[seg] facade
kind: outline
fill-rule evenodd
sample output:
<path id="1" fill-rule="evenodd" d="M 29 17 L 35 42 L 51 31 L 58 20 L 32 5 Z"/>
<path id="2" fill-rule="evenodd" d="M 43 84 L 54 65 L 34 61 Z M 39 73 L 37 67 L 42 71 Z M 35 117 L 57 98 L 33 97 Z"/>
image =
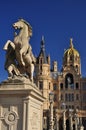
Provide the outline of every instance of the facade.
<path id="1" fill-rule="evenodd" d="M 43 117 L 43 124 L 44 130 L 48 130 L 49 129 L 50 119 L 50 108 L 49 93 L 52 92 L 53 92 L 54 96 L 53 103 L 53 115 L 54 113 L 53 120 L 53 125 L 54 129 L 63 130 L 69 130 L 83 129 L 83 125 L 84 126 L 84 130 L 86 130 L 86 78 L 83 78 L 81 72 L 81 60 L 79 52 L 74 48 L 72 39 L 70 39 L 70 44 L 68 49 L 66 50 L 65 50 L 63 58 L 62 70 L 59 73 L 58 68 L 58 66 L 57 61 L 54 61 L 52 67 L 50 59 L 51 61 L 49 54 L 48 56 L 46 55 L 45 46 L 45 42 L 43 36 L 41 42 L 41 47 L 40 52 L 37 58 L 37 61 L 35 69 L 35 82 L 45 98 L 44 107 L 43 105 L 44 110 Z"/>

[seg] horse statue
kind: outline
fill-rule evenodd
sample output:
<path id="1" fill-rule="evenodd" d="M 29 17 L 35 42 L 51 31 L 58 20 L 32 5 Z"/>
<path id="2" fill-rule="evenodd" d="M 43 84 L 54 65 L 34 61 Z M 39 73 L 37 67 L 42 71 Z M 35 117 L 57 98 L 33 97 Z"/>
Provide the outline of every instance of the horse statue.
<path id="1" fill-rule="evenodd" d="M 20 19 L 15 23 L 13 24 L 13 28 L 17 31 L 19 31 L 18 35 L 15 31 L 15 34 L 13 42 L 9 40 L 7 42 L 4 47 L 4 50 L 8 44 L 10 44 L 12 48 L 13 48 L 15 52 L 18 69 L 20 71 L 20 75 L 21 73 L 25 73 L 29 75 L 31 80 L 33 81 L 34 64 L 36 62 L 36 58 L 34 56 L 32 52 L 32 48 L 30 44 L 29 43 L 30 38 L 32 35 L 32 28 L 29 23 L 22 19 Z"/>

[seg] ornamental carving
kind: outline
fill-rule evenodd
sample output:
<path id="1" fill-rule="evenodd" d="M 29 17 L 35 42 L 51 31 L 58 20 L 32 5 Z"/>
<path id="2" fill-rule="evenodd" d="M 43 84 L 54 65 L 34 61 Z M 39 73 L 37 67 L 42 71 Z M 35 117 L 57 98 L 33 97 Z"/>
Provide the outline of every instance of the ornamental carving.
<path id="1" fill-rule="evenodd" d="M 15 124 L 17 120 L 18 119 L 19 119 L 17 114 L 15 112 L 11 111 L 10 111 L 6 113 L 5 112 L 4 119 L 6 123 L 6 124 L 11 125 Z"/>

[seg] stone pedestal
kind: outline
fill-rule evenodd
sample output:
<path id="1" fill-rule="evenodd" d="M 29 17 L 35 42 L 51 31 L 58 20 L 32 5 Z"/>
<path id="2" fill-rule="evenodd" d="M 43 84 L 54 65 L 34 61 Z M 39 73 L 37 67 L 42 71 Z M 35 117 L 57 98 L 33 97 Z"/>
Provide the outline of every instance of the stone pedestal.
<path id="1" fill-rule="evenodd" d="M 43 110 L 43 104 L 44 98 L 43 98 L 41 93 L 40 92 L 37 88 L 35 84 L 31 83 L 29 80 L 25 79 L 24 80 L 14 79 L 15 80 L 10 80 L 4 81 L 4 82 L 0 84 L 0 130 L 42 130 L 42 126 Z"/>

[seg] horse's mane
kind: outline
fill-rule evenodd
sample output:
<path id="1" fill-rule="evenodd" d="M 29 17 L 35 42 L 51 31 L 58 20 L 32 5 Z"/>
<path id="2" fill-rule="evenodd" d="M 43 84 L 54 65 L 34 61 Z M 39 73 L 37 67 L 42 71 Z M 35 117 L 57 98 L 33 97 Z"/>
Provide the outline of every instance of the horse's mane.
<path id="1" fill-rule="evenodd" d="M 25 20 L 21 18 L 19 19 L 18 20 L 18 21 L 22 21 L 23 22 L 28 26 L 28 30 L 31 34 L 32 37 L 32 28 L 30 24 Z"/>

